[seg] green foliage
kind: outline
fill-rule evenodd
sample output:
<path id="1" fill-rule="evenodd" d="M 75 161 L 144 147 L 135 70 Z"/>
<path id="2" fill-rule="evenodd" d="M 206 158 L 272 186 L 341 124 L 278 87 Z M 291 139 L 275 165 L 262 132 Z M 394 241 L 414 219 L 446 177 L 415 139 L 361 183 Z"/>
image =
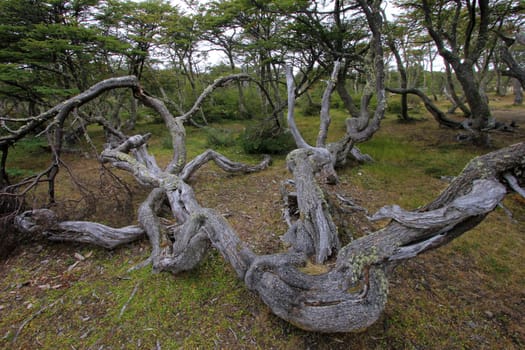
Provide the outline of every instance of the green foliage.
<path id="1" fill-rule="evenodd" d="M 288 152 L 295 148 L 295 143 L 291 134 L 288 130 L 276 129 L 265 125 L 258 125 L 246 128 L 240 137 L 240 142 L 244 151 L 249 154 L 283 154 Z"/>
<path id="2" fill-rule="evenodd" d="M 388 101 L 387 112 L 393 114 L 401 114 L 402 110 L 401 95 L 393 95 Z M 422 107 L 422 103 L 419 97 L 409 94 L 407 97 L 407 104 L 409 111 L 417 113 L 421 111 Z"/>
<path id="3" fill-rule="evenodd" d="M 222 91 L 213 95 L 209 102 L 205 103 L 203 110 L 207 120 L 210 122 L 214 122 L 222 120 L 234 120 L 245 119 L 247 115 L 242 115 L 239 111 L 239 101 L 238 92 L 231 87 L 220 90 Z"/>
<path id="4" fill-rule="evenodd" d="M 302 108 L 303 115 L 306 116 L 319 116 L 321 108 L 321 105 L 317 103 L 314 103 L 306 102 Z"/>
<path id="5" fill-rule="evenodd" d="M 388 101 L 387 110 L 388 113 L 396 114 L 400 114 L 402 111 L 402 104 L 400 98 L 396 99 L 391 99 Z"/>
<path id="6" fill-rule="evenodd" d="M 209 127 L 205 128 L 207 144 L 208 147 L 227 147 L 232 146 L 236 143 L 236 139 L 232 131 L 225 129 L 220 129 Z"/>

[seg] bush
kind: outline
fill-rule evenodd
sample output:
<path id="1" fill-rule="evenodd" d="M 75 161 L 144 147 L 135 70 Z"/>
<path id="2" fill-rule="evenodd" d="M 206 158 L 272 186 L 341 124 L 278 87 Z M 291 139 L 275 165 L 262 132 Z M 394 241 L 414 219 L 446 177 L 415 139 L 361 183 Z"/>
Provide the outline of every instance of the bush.
<path id="1" fill-rule="evenodd" d="M 387 112 L 394 114 L 401 114 L 402 110 L 401 99 L 401 95 L 396 95 L 388 99 L 388 103 Z M 416 113 L 420 111 L 422 103 L 419 97 L 414 95 L 409 94 L 407 97 L 407 105 L 409 110 Z"/>
<path id="2" fill-rule="evenodd" d="M 401 102 L 400 99 L 389 99 L 388 101 L 387 112 L 394 114 L 401 114 L 402 110 Z"/>
<path id="3" fill-rule="evenodd" d="M 245 97 L 248 102 L 246 108 L 249 109 L 242 114 L 239 110 L 239 99 L 238 90 L 232 86 L 220 90 L 220 92 L 216 93 L 203 104 L 203 112 L 208 122 L 217 122 L 223 120 L 241 120 L 250 119 L 260 108 L 260 104 L 253 102 L 257 100 L 246 96 Z M 248 91 L 244 91 L 248 95 Z"/>
<path id="4" fill-rule="evenodd" d="M 240 137 L 240 142 L 244 151 L 249 154 L 283 154 L 293 150 L 296 146 L 291 134 L 288 130 L 278 129 L 264 125 L 250 127 L 244 130 Z"/>
<path id="5" fill-rule="evenodd" d="M 233 145 L 237 142 L 231 131 L 223 129 L 219 129 L 208 127 L 206 127 L 205 130 L 207 142 L 207 147 L 228 147 Z"/>
<path id="6" fill-rule="evenodd" d="M 317 103 L 307 103 L 303 108 L 302 110 L 304 115 L 307 116 L 319 116 L 321 108 L 321 105 Z"/>

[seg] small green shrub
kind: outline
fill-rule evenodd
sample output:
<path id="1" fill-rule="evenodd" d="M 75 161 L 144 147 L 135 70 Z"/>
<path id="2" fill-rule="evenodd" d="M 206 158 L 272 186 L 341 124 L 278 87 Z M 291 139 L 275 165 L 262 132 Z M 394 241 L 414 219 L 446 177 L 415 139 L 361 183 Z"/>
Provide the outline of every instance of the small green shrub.
<path id="1" fill-rule="evenodd" d="M 207 143 L 207 147 L 227 147 L 232 146 L 237 142 L 233 134 L 230 130 L 223 129 L 219 129 L 208 127 L 206 127 L 205 130 Z"/>
<path id="2" fill-rule="evenodd" d="M 249 154 L 283 154 L 295 149 L 295 143 L 291 134 L 288 130 L 278 129 L 263 125 L 248 127 L 240 136 L 240 142 L 244 151 Z"/>
<path id="3" fill-rule="evenodd" d="M 401 97 L 400 95 L 395 95 L 388 100 L 387 112 L 394 114 L 401 114 L 402 110 Z M 417 113 L 421 110 L 422 104 L 421 99 L 417 96 L 410 94 L 407 97 L 407 106 L 410 112 Z"/>
<path id="4" fill-rule="evenodd" d="M 10 168 L 6 169 L 7 175 L 8 173 L 9 178 L 19 179 L 35 175 L 36 173 L 35 171 L 27 169 L 23 169 L 15 167 L 14 168 Z"/>
<path id="5" fill-rule="evenodd" d="M 319 116 L 321 108 L 321 105 L 317 103 L 306 103 L 302 109 L 304 116 Z"/>
<path id="6" fill-rule="evenodd" d="M 388 113 L 395 114 L 401 114 L 402 111 L 402 107 L 400 99 L 390 99 L 388 102 L 387 111 Z"/>

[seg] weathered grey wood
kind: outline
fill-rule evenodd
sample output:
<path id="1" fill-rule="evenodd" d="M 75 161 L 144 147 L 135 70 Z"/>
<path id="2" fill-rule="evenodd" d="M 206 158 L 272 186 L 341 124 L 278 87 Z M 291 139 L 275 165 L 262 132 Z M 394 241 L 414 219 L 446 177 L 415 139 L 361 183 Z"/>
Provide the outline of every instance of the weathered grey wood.
<path id="1" fill-rule="evenodd" d="M 328 129 L 330 125 L 331 121 L 330 112 L 330 98 L 335 88 L 336 83 L 341 64 L 341 61 L 335 61 L 332 73 L 323 94 L 321 104 L 319 133 L 317 138 L 316 147 L 323 147 L 325 146 L 328 133 Z"/>
<path id="2" fill-rule="evenodd" d="M 133 88 L 138 86 L 138 79 L 134 76 L 123 76 L 125 77 L 112 78 L 102 81 L 94 85 L 84 92 L 63 102 L 38 116 L 29 118 L 29 121 L 16 130 L 10 130 L 8 135 L 0 137 L 0 147 L 5 145 L 8 146 L 44 125 L 47 122 L 60 115 L 66 115 L 74 109 L 79 107 L 99 96 L 106 91 L 118 88 Z"/>
<path id="3" fill-rule="evenodd" d="M 34 233 L 40 233 L 52 241 L 65 241 L 91 244 L 103 247 L 109 249 L 113 249 L 119 246 L 144 238 L 145 232 L 141 227 L 136 225 L 119 228 L 113 228 L 99 223 L 82 221 L 65 221 L 59 222 L 54 212 L 47 209 L 35 209 L 21 213 L 17 216 L 15 222 L 18 229 L 23 232 Z"/>
<path id="4" fill-rule="evenodd" d="M 510 173 L 505 173 L 503 176 L 511 188 L 513 190 L 524 198 L 525 198 L 525 189 L 521 188 L 516 178 Z"/>
<path id="5" fill-rule="evenodd" d="M 234 173 L 248 173 L 257 172 L 263 170 L 269 166 L 271 162 L 271 158 L 269 156 L 265 156 L 263 160 L 257 165 L 250 165 L 232 161 L 214 150 L 208 150 L 196 157 L 185 166 L 180 175 L 183 180 L 187 180 L 202 166 L 210 161 L 214 161 L 223 171 Z"/>
<path id="6" fill-rule="evenodd" d="M 257 256 L 241 241 L 222 216 L 208 209 L 202 208 L 196 200 L 192 190 L 178 175 L 150 169 L 151 164 L 142 162 L 120 150 L 132 152 L 126 145 L 103 151 L 103 159 L 134 174 L 138 180 L 155 188 L 139 208 L 139 221 L 150 239 L 152 246 L 152 263 L 156 271 L 167 270 L 177 272 L 191 269 L 204 258 L 208 249 L 213 246 L 231 263 L 240 278 L 244 279 L 248 288 L 257 292 L 275 314 L 303 329 L 324 332 L 358 331 L 371 325 L 381 314 L 387 299 L 389 266 L 444 244 L 477 225 L 503 198 L 505 190 L 500 181 L 507 174 L 522 169 L 525 165 L 525 144 L 521 143 L 474 159 L 438 198 L 420 211 L 409 212 L 393 207 L 380 211 L 375 217 L 386 217 L 394 219 L 385 228 L 353 241 L 339 251 L 334 268 L 328 272 L 320 275 L 308 275 L 300 270 L 308 255 L 296 249 L 281 254 Z M 288 165 L 295 177 L 294 183 L 301 213 L 311 213 L 312 220 L 304 219 L 296 226 L 296 230 L 310 230 L 316 234 L 335 230 L 325 206 L 316 178 L 327 179 L 335 175 L 331 153 L 323 148 L 296 149 L 288 158 Z M 59 235 L 63 239 L 78 239 L 78 231 L 84 236 L 99 230 L 99 226 L 74 224 L 76 231 L 69 225 L 59 223 L 44 227 L 44 231 Z M 171 231 L 174 241 L 168 249 L 160 247 L 165 228 L 159 217 L 160 208 L 167 199 L 178 225 Z M 325 238 L 314 238 L 311 243 L 320 242 L 317 250 L 325 255 L 329 255 Z M 20 218 L 21 226 L 32 232 L 37 231 L 36 226 Z M 110 239 L 103 237 L 89 242 L 111 247 Z M 42 211 L 43 222 L 55 220 L 53 213 Z M 145 146 L 140 142 L 124 141 L 139 147 Z M 129 233 L 129 228 L 119 231 Z"/>
<path id="7" fill-rule="evenodd" d="M 305 249 L 304 243 L 311 240 L 313 247 L 304 252 L 310 254 L 314 252 L 316 263 L 324 263 L 332 254 L 336 253 L 340 246 L 336 227 L 329 212 L 329 207 L 324 197 L 323 191 L 317 182 L 316 175 L 323 181 L 333 183 L 337 182 L 337 176 L 332 164 L 331 154 L 325 148 L 311 148 L 307 149 L 298 149 L 290 153 L 287 158 L 287 166 L 294 176 L 294 184 L 296 189 L 298 206 L 300 214 L 296 230 L 288 232 L 286 240 L 298 249 Z M 305 236 L 311 238 L 305 242 Z"/>
<path id="8" fill-rule="evenodd" d="M 287 120 L 288 126 L 298 148 L 307 148 L 311 147 L 304 139 L 301 134 L 295 122 L 295 117 L 294 113 L 295 105 L 295 85 L 293 75 L 292 66 L 286 66 L 286 81 L 287 85 L 288 105 Z"/>

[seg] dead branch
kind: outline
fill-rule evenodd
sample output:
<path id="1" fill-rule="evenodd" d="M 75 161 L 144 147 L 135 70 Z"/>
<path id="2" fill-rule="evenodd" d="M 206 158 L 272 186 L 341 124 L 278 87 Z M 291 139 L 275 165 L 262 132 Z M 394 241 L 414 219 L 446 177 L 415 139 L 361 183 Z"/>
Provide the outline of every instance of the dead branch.
<path id="1" fill-rule="evenodd" d="M 295 116 L 294 112 L 295 106 L 295 85 L 293 77 L 293 72 L 291 66 L 287 66 L 286 69 L 287 95 L 288 93 L 288 107 L 287 120 L 288 126 L 298 148 L 311 148 L 311 146 L 305 141 L 296 125 L 295 120 Z"/>
<path id="2" fill-rule="evenodd" d="M 338 74 L 340 69 L 341 63 L 340 61 L 336 61 L 330 78 L 324 91 L 321 104 L 320 119 L 321 119 L 318 136 L 316 144 L 317 147 L 324 147 L 325 145 L 329 126 L 331 121 L 330 114 L 330 97 L 335 87 L 337 80 Z"/>
<path id="3" fill-rule="evenodd" d="M 141 283 L 139 281 L 134 287 L 128 299 L 122 307 L 119 314 L 118 319 L 121 319 L 125 311 L 133 298 L 137 292 L 139 287 Z"/>
<path id="4" fill-rule="evenodd" d="M 398 94 L 406 93 L 415 95 L 419 97 L 423 102 L 426 108 L 431 114 L 438 123 L 443 126 L 454 129 L 461 129 L 465 127 L 462 123 L 449 119 L 444 112 L 441 111 L 432 101 L 429 97 L 420 90 L 416 88 L 406 89 L 387 88 L 387 91 Z"/>

